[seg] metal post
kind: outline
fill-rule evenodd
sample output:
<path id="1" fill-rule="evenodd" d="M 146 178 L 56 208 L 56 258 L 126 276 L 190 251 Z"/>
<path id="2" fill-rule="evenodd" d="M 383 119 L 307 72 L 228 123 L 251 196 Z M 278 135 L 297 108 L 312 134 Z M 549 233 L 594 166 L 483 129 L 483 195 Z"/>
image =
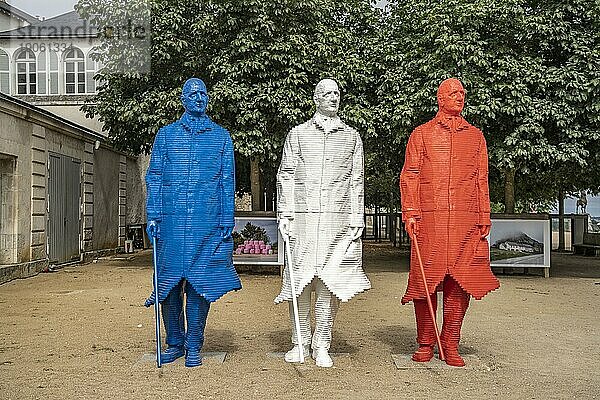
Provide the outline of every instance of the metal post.
<path id="1" fill-rule="evenodd" d="M 293 272 L 293 267 L 291 254 L 291 250 L 289 244 L 289 236 L 284 235 L 284 242 L 287 260 L 289 262 L 287 263 L 290 280 L 291 291 L 293 312 L 294 312 L 294 321 L 297 339 L 299 350 L 300 363 L 304 363 L 304 349 L 303 345 L 301 332 L 299 318 L 299 314 L 297 301 L 296 294 L 294 277 Z"/>
<path id="2" fill-rule="evenodd" d="M 153 258 L 154 270 L 153 283 L 155 295 L 154 309 L 155 313 L 155 321 L 156 343 L 156 357 L 157 367 L 161 369 L 161 344 L 160 321 L 160 311 L 159 298 L 158 275 L 157 250 L 157 238 L 153 235 Z"/>

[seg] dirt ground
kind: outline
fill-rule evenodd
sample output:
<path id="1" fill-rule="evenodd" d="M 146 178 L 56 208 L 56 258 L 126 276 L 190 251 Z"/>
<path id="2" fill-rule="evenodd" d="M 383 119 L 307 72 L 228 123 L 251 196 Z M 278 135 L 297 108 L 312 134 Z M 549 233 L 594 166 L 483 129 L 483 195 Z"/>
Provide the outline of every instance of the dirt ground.
<path id="1" fill-rule="evenodd" d="M 407 286 L 407 253 L 387 246 L 367 245 L 365 249 L 365 268 L 374 288 L 342 305 L 335 324 L 333 346 L 335 369 L 320 369 L 310 360 L 303 366 L 289 364 L 266 353 L 288 351 L 291 333 L 286 306 L 272 304 L 280 285 L 279 275 L 242 274 L 243 290 L 227 295 L 212 306 L 206 331 L 205 351 L 227 351 L 227 358 L 223 364 L 208 359 L 202 367 L 187 369 L 181 363 L 165 365 L 159 371 L 152 362 L 140 362 L 141 356 L 154 350 L 153 310 L 142 307 L 151 287 L 151 252 L 138 252 L 132 260 L 120 259 L 100 260 L 96 263 L 65 267 L 56 272 L 0 285 L 0 399 L 296 399 L 456 399 L 460 398 L 541 399 L 593 399 L 600 396 L 600 258 L 586 258 L 552 253 L 551 277 L 512 275 L 500 275 L 501 288 L 480 301 L 473 300 L 464 325 L 461 352 L 480 361 L 463 368 L 445 368 L 396 370 L 391 354 L 410 354 L 415 348 L 415 327 L 412 305 L 400 306 L 400 298 Z"/>

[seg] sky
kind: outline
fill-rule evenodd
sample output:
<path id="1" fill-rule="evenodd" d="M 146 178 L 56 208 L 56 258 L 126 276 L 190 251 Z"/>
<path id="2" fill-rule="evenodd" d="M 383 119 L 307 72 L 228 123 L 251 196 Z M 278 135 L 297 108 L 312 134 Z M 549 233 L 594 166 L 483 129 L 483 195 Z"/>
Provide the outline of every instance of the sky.
<path id="1" fill-rule="evenodd" d="M 77 3 L 77 0 L 48 0 L 44 1 L 38 0 L 6 0 L 9 4 L 26 12 L 34 16 L 43 16 L 47 18 L 53 17 L 73 10 L 73 6 Z"/>

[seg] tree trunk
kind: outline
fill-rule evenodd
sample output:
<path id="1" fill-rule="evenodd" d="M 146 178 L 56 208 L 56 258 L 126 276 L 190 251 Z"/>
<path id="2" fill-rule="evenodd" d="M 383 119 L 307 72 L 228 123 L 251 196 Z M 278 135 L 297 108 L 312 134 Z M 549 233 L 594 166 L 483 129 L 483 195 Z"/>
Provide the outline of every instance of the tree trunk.
<path id="1" fill-rule="evenodd" d="M 267 169 L 267 171 L 263 171 L 262 181 L 263 183 L 263 188 L 265 195 L 265 199 L 264 210 L 271 212 L 276 211 L 276 179 L 269 175 L 272 173 L 272 169 Z"/>
<path id="2" fill-rule="evenodd" d="M 559 226 L 558 228 L 559 236 L 558 251 L 565 251 L 565 240 L 564 217 L 564 203 L 565 195 L 564 191 L 560 190 L 558 194 L 559 214 L 558 222 Z"/>
<path id="3" fill-rule="evenodd" d="M 252 158 L 250 162 L 250 177 L 252 200 L 252 211 L 264 211 L 264 200 L 260 169 L 260 162 L 258 158 Z"/>
<path id="4" fill-rule="evenodd" d="M 508 169 L 504 171 L 504 187 L 505 191 L 504 196 L 505 210 L 504 212 L 508 214 L 513 214 L 515 211 L 515 174 L 516 172 L 514 168 L 512 169 Z"/>
<path id="5" fill-rule="evenodd" d="M 390 238 L 390 242 L 392 242 L 394 247 L 398 246 L 397 245 L 396 226 L 396 208 L 397 206 L 394 201 L 394 193 L 390 191 L 389 198 L 389 204 L 388 209 L 389 219 L 388 224 L 389 222 Z"/>

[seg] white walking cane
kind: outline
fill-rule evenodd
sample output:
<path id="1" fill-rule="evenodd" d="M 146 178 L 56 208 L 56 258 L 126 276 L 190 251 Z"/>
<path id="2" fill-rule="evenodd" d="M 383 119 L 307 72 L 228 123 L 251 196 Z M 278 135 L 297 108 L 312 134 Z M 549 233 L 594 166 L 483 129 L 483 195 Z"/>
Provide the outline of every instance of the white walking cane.
<path id="1" fill-rule="evenodd" d="M 161 344 L 160 321 L 159 301 L 158 282 L 158 274 L 157 251 L 157 240 L 155 236 L 153 236 L 153 258 L 154 270 L 153 283 L 155 295 L 154 309 L 155 313 L 155 321 L 156 343 L 156 350 L 157 354 L 156 357 L 157 367 L 161 369 Z"/>
<path id="2" fill-rule="evenodd" d="M 297 300 L 296 296 L 295 283 L 293 273 L 293 267 L 292 262 L 291 251 L 289 243 L 289 235 L 284 235 L 284 242 L 287 260 L 288 262 L 287 264 L 289 273 L 291 289 L 292 303 L 293 310 L 294 316 L 294 321 L 299 351 L 300 363 L 304 363 L 304 349 L 302 341 L 302 337 L 300 327 L 299 314 Z"/>

